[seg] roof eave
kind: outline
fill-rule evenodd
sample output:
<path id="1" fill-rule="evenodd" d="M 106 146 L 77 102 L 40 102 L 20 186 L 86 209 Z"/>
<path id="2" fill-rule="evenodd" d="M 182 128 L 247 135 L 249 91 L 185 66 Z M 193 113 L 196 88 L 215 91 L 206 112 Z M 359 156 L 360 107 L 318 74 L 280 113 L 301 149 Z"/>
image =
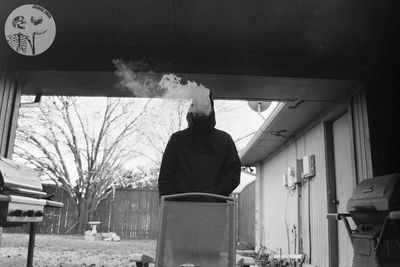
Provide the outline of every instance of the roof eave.
<path id="1" fill-rule="evenodd" d="M 279 114 L 284 110 L 286 106 L 286 102 L 279 102 L 274 108 L 270 114 L 266 119 L 257 132 L 242 151 L 240 151 L 239 155 L 242 162 L 242 165 L 252 165 L 262 159 L 252 160 L 248 161 L 250 160 L 246 159 L 250 157 L 254 147 L 256 147 L 261 139 L 263 133 L 267 131 L 269 127 L 273 125 L 274 121 L 278 118 L 278 114 Z"/>

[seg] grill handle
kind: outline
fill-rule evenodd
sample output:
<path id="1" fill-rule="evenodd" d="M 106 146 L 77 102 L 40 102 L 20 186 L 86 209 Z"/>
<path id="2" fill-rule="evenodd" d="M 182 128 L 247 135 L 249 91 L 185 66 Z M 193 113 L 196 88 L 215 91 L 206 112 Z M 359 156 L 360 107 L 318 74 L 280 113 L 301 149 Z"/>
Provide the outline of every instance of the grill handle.
<path id="1" fill-rule="evenodd" d="M 389 215 L 390 219 L 393 220 L 400 220 L 400 211 L 391 211 Z"/>
<path id="2" fill-rule="evenodd" d="M 372 193 L 374 191 L 374 187 L 372 186 L 368 187 L 368 188 L 363 190 L 363 193 Z"/>
<path id="3" fill-rule="evenodd" d="M 350 239 L 351 243 L 353 243 L 352 237 L 351 236 L 352 232 L 349 222 L 347 218 L 348 216 L 349 218 L 350 214 L 343 214 L 343 213 L 338 215 L 339 217 L 344 223 L 346 229 L 346 233 L 347 232 Z"/>
<path id="4" fill-rule="evenodd" d="M 326 219 L 335 220 L 343 220 L 347 218 L 345 217 L 350 217 L 352 216 L 348 213 L 328 213 L 326 217 L 328 218 Z"/>
<path id="5" fill-rule="evenodd" d="M 327 219 L 334 220 L 338 220 L 336 221 L 342 220 L 344 224 L 349 237 L 351 242 L 353 241 L 352 238 L 351 233 L 352 235 L 352 230 L 351 228 L 348 220 L 347 217 L 351 217 L 352 216 L 348 213 L 328 213 L 327 215 Z"/>

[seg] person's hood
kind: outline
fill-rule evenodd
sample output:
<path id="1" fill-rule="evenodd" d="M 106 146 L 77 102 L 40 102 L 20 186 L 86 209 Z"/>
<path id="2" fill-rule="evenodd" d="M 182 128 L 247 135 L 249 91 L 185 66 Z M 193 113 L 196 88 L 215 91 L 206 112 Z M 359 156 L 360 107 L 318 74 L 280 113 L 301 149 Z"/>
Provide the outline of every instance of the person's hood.
<path id="1" fill-rule="evenodd" d="M 193 113 L 189 112 L 186 117 L 188 124 L 189 129 L 193 130 L 194 132 L 203 133 L 207 133 L 212 131 L 216 125 L 215 114 L 214 110 L 207 116 L 197 117 L 199 116 L 194 116 Z"/>
<path id="2" fill-rule="evenodd" d="M 189 111 L 186 117 L 188 124 L 189 129 L 193 130 L 194 132 L 203 133 L 211 132 L 214 128 L 216 124 L 215 114 L 214 109 L 214 104 L 210 94 L 211 111 L 209 115 L 205 116 L 198 116 Z"/>

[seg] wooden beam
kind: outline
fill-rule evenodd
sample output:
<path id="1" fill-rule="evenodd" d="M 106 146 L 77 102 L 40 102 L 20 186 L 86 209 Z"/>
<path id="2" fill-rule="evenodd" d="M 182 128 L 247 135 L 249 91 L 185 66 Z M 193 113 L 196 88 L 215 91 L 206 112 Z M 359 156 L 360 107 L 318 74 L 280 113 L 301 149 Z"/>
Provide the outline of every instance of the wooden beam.
<path id="1" fill-rule="evenodd" d="M 206 87 L 212 91 L 215 98 L 226 99 L 264 99 L 282 101 L 304 100 L 309 101 L 324 101 L 331 102 L 335 101 L 348 91 L 355 87 L 358 82 L 353 80 L 317 79 L 285 77 L 271 77 L 240 75 L 187 73 L 177 73 L 177 76 L 182 77 L 182 83 L 189 81 L 193 81 Z M 54 95 L 58 94 L 67 95 L 92 96 L 122 96 L 124 97 L 133 96 L 129 90 L 119 87 L 117 78 L 112 71 L 25 71 L 18 74 L 24 84 L 23 94 L 32 94 Z M 161 79 L 163 72 L 147 74 L 150 78 L 157 82 Z"/>

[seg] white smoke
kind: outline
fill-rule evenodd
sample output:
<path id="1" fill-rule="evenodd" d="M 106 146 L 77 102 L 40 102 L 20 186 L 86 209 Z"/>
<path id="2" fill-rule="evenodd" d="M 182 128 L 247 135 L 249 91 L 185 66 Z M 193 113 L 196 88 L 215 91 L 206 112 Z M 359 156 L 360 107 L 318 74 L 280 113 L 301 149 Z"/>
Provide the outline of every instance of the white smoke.
<path id="1" fill-rule="evenodd" d="M 157 97 L 173 99 L 187 99 L 192 101 L 189 111 L 197 115 L 208 115 L 211 113 L 212 109 L 209 96 L 211 91 L 202 85 L 192 81 L 188 81 L 186 84 L 182 84 L 181 78 L 173 74 L 165 74 L 158 80 L 152 72 L 142 72 L 137 69 L 135 64 L 127 64 L 119 60 L 114 60 L 113 62 L 116 68 L 115 74 L 118 78 L 119 81 L 118 86 L 128 90 L 135 96 L 142 97 Z"/>
<path id="2" fill-rule="evenodd" d="M 134 96 L 141 97 L 152 97 L 163 94 L 159 87 L 158 82 L 154 78 L 154 74 L 149 71 L 144 72 L 139 70 L 141 68 L 140 64 L 130 63 L 124 63 L 121 59 L 113 60 L 113 63 L 117 70 L 113 73 L 118 77 L 118 87 L 129 90 Z"/>
<path id="3" fill-rule="evenodd" d="M 209 96 L 211 91 L 202 85 L 192 81 L 188 81 L 185 85 L 181 83 L 181 78 L 173 74 L 165 74 L 160 80 L 159 84 L 165 91 L 164 98 L 169 98 L 192 99 L 192 103 L 188 111 L 198 115 L 209 115 L 212 110 Z"/>

